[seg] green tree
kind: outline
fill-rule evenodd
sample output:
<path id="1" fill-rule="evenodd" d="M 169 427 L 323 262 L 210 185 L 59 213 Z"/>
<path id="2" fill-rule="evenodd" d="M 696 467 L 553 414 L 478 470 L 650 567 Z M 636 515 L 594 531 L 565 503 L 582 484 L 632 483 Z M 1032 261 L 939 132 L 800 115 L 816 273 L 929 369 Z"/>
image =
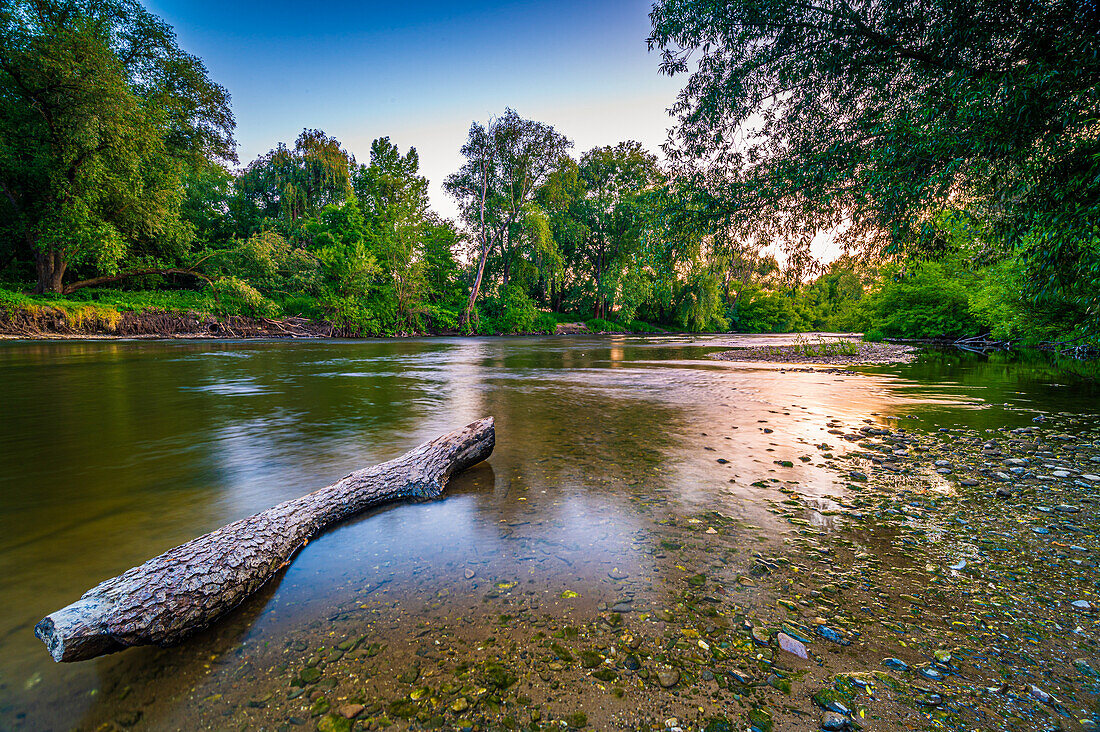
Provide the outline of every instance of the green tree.
<path id="1" fill-rule="evenodd" d="M 653 155 L 645 151 L 639 142 L 629 141 L 612 146 L 598 147 L 584 153 L 578 165 L 567 159 L 549 178 L 541 197 L 548 209 L 555 209 L 550 218 L 569 246 L 570 261 L 587 276 L 594 318 L 608 318 L 631 267 L 646 227 L 650 225 L 650 193 L 663 183 L 663 176 Z"/>
<path id="2" fill-rule="evenodd" d="M 201 61 L 178 48 L 172 29 L 132 0 L 11 0 L 0 7 L 0 228 L 19 238 L 27 255 L 35 258 L 38 292 L 62 292 L 66 270 L 80 263 L 111 272 L 135 249 L 167 256 L 183 254 L 194 232 L 181 217 L 182 179 L 188 167 L 204 159 L 234 161 L 233 122 L 227 91 L 210 80 Z"/>
<path id="3" fill-rule="evenodd" d="M 304 129 L 291 148 L 283 143 L 250 163 L 235 181 L 235 201 L 231 204 L 234 215 L 240 225 L 239 235 L 246 236 L 262 229 L 272 221 L 290 238 L 296 239 L 304 235 L 303 224 L 317 217 L 326 206 L 342 204 L 352 191 L 351 179 L 355 158 L 344 149 L 339 141 L 320 130 Z"/>
<path id="4" fill-rule="evenodd" d="M 522 266 L 522 259 L 556 262 L 549 233 L 549 223 L 534 201 L 535 192 L 547 179 L 572 143 L 548 124 L 522 118 L 510 107 L 502 117 L 491 120 L 487 126 L 474 122 L 461 152 L 467 160 L 459 170 L 446 178 L 444 188 L 457 199 L 462 217 L 477 236 L 477 269 L 462 319 L 464 326 L 476 315 L 474 309 L 488 264 L 494 265 L 502 287 L 507 285 L 515 269 Z"/>
<path id="5" fill-rule="evenodd" d="M 986 223 L 1002 250 L 1022 251 L 1028 262 L 1032 297 L 1060 296 L 1082 302 L 1100 316 L 1100 46 L 1100 18 L 1093 4 L 1067 0 L 1022 3 L 1015 0 L 901 2 L 897 0 L 824 0 L 804 4 L 787 0 L 661 0 L 653 7 L 651 46 L 663 50 L 663 72 L 690 75 L 673 109 L 679 122 L 670 151 L 682 175 L 692 174 L 712 200 L 706 215 L 729 218 L 745 233 L 757 230 L 773 241 L 795 240 L 813 231 L 848 223 L 844 239 L 877 252 L 934 251 L 942 235 L 937 223 L 945 210 L 961 211 Z"/>

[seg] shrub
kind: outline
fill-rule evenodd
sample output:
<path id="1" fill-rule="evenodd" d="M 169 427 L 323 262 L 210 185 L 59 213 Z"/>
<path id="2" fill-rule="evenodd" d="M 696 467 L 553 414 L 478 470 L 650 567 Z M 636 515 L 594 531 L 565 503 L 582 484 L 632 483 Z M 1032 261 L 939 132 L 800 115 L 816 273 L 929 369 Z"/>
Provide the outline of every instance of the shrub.
<path id="1" fill-rule="evenodd" d="M 941 263 L 927 262 L 916 266 L 912 272 L 890 278 L 874 298 L 872 306 L 872 327 L 889 337 L 912 338 L 960 337 L 975 334 L 980 328 L 969 307 L 969 287 L 961 278 L 949 276 Z"/>
<path id="2" fill-rule="evenodd" d="M 227 314 L 240 314 L 265 317 L 276 317 L 280 314 L 278 306 L 272 301 L 263 296 L 260 292 L 246 282 L 236 277 L 230 277 L 219 278 L 214 283 L 214 287 L 221 301 L 223 311 Z"/>
<path id="3" fill-rule="evenodd" d="M 598 318 L 593 318 L 586 321 L 585 322 L 589 330 L 593 332 L 622 332 L 628 330 L 618 323 Z"/>

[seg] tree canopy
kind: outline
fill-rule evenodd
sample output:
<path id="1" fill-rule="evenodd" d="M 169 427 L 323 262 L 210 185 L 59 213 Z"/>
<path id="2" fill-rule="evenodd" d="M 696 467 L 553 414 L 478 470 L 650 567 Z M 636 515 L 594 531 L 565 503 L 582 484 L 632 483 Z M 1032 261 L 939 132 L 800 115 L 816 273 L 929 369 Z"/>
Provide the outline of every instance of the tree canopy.
<path id="1" fill-rule="evenodd" d="M 183 176 L 210 160 L 235 161 L 234 124 L 227 91 L 209 79 L 202 61 L 178 48 L 172 29 L 132 0 L 15 0 L 0 5 L 0 116 L 6 128 L 0 138 L 0 225 L 14 245 L 36 259 L 37 291 L 59 292 L 68 267 L 88 262 L 101 270 L 113 270 L 126 256 L 178 253 L 188 247 L 195 231 L 181 215 Z"/>
<path id="2" fill-rule="evenodd" d="M 693 176 L 706 196 L 699 210 L 749 231 L 787 242 L 821 229 L 847 227 L 842 236 L 851 245 L 879 253 L 943 254 L 945 217 L 965 217 L 990 247 L 1021 251 L 1029 264 L 1031 294 L 1039 298 L 1055 293 L 1095 309 L 1100 286 L 1100 23 L 1095 3 L 1076 0 L 982 0 L 970 3 L 825 0 L 804 3 L 781 0 L 743 1 L 661 0 L 653 7 L 650 46 L 662 50 L 662 71 L 689 76 L 673 110 L 679 120 L 668 148 L 681 173 Z"/>

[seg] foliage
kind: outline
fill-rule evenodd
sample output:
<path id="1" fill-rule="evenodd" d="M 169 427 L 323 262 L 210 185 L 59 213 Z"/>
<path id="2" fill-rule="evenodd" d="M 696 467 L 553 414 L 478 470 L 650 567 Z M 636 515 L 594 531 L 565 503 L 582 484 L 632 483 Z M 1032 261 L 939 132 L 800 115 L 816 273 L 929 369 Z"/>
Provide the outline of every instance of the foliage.
<path id="1" fill-rule="evenodd" d="M 930 262 L 916 267 L 911 271 L 899 271 L 890 276 L 874 298 L 871 306 L 877 328 L 889 337 L 915 338 L 960 337 L 978 334 L 979 324 L 969 310 L 968 289 L 959 279 L 948 276 L 942 264 Z"/>
<path id="2" fill-rule="evenodd" d="M 416 148 L 401 150 L 385 136 L 374 140 L 365 163 L 322 129 L 307 129 L 236 171 L 228 93 L 209 79 L 201 61 L 179 49 L 171 29 L 132 0 L 13 0 L 0 6 L 0 274 L 18 287 L 34 277 L 38 292 L 61 292 L 79 279 L 141 273 L 112 290 L 92 290 L 64 300 L 74 308 L 174 307 L 224 313 L 328 319 L 349 336 L 448 331 L 507 333 L 554 332 L 559 321 L 585 321 L 593 331 L 653 332 L 652 322 L 683 331 L 867 332 L 868 338 L 990 335 L 995 338 L 1096 343 L 1100 335 L 1100 44 L 1094 15 L 1062 0 L 1025 8 L 995 0 L 972 6 L 934 0 L 918 5 L 879 0 L 801 5 L 784 0 L 659 0 L 653 8 L 651 46 L 662 49 L 665 73 L 691 73 L 675 107 L 678 122 L 663 162 L 634 140 L 596 147 L 573 156 L 571 140 L 552 126 L 512 111 L 470 127 L 460 166 L 443 184 L 460 208 L 457 224 L 432 212 Z M 850 253 L 824 265 L 812 256 L 811 239 L 826 231 Z"/>
<path id="3" fill-rule="evenodd" d="M 0 5 L 0 126 L 0 232 L 36 263 L 38 292 L 59 292 L 67 269 L 76 266 L 112 272 L 132 254 L 169 258 L 184 254 L 194 236 L 194 227 L 183 218 L 182 179 L 211 161 L 234 161 L 233 120 L 226 91 L 209 79 L 201 61 L 178 48 L 172 29 L 132 0 L 15 0 Z"/>
<path id="4" fill-rule="evenodd" d="M 695 181 L 700 214 L 752 235 L 796 247 L 814 232 L 842 227 L 841 238 L 874 254 L 912 252 L 936 258 L 943 252 L 942 213 L 955 210 L 977 222 L 1001 251 L 1023 254 L 1025 292 L 1033 301 L 1064 300 L 1094 321 L 1100 316 L 1100 32 L 1094 7 L 1067 0 L 1022 5 L 1011 1 L 900 3 L 895 0 L 751 1 L 660 0 L 653 8 L 651 46 L 662 50 L 664 73 L 690 75 L 673 109 L 679 120 L 670 152 L 682 175 Z"/>

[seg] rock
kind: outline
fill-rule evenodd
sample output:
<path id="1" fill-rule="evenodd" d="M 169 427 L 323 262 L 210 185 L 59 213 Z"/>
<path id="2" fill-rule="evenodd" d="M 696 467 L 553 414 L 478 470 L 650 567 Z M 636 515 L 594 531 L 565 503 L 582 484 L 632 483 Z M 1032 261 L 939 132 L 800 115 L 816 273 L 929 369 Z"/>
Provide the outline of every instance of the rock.
<path id="1" fill-rule="evenodd" d="M 753 639 L 757 644 L 765 646 L 769 645 L 770 641 L 770 637 L 766 629 L 760 626 L 752 626 L 751 633 Z"/>
<path id="2" fill-rule="evenodd" d="M 675 669 L 662 669 L 658 671 L 658 680 L 661 687 L 666 688 L 670 688 L 674 686 L 679 682 L 681 675 L 679 671 Z"/>
<path id="3" fill-rule="evenodd" d="M 721 717 L 711 718 L 703 729 L 703 732 L 734 732 L 735 729 L 728 719 Z"/>
<path id="4" fill-rule="evenodd" d="M 1064 513 L 1078 513 L 1080 509 L 1078 507 L 1066 504 L 1060 504 L 1055 506 L 1053 510 Z"/>
<path id="5" fill-rule="evenodd" d="M 998 498 L 1010 498 L 1012 495 L 1011 491 L 1007 487 L 1001 486 L 996 489 L 995 496 Z"/>
<path id="6" fill-rule="evenodd" d="M 827 640 L 834 643 L 845 646 L 850 645 L 851 641 L 844 638 L 839 632 L 824 625 L 818 625 L 815 629 L 818 635 Z"/>
<path id="7" fill-rule="evenodd" d="M 808 659 L 808 652 L 804 644 L 784 632 L 779 632 L 776 637 L 781 650 L 790 653 L 803 659 Z"/>
<path id="8" fill-rule="evenodd" d="M 365 706 L 361 704 L 348 704 L 340 707 L 337 711 L 341 716 L 347 719 L 353 719 L 363 712 Z"/>
<path id="9" fill-rule="evenodd" d="M 598 667 L 602 662 L 602 658 L 599 653 L 591 650 L 583 650 L 578 654 L 583 668 L 590 669 Z"/>
<path id="10" fill-rule="evenodd" d="M 627 670 L 636 671 L 641 668 L 641 664 L 638 658 L 632 654 L 628 654 L 623 660 L 623 665 Z"/>
<path id="11" fill-rule="evenodd" d="M 324 715 L 318 722 L 317 727 L 318 732 L 349 732 L 352 728 L 352 720 L 333 714 Z"/>
<path id="12" fill-rule="evenodd" d="M 476 575 L 476 571 L 471 568 L 466 568 L 464 571 L 464 577 L 467 579 L 473 579 Z"/>
<path id="13" fill-rule="evenodd" d="M 1071 606 L 1075 609 L 1084 611 L 1088 611 L 1092 609 L 1091 603 L 1085 600 L 1077 600 L 1072 602 L 1071 601 Z"/>
<path id="14" fill-rule="evenodd" d="M 732 670 L 727 673 L 732 682 L 742 686 L 748 685 L 751 681 L 751 678 L 745 674 L 737 670 Z"/>
<path id="15" fill-rule="evenodd" d="M 619 581 L 627 579 L 630 575 L 616 566 L 608 572 L 608 577 L 615 581 Z"/>
<path id="16" fill-rule="evenodd" d="M 943 675 L 939 670 L 932 666 L 918 667 L 917 671 L 921 676 L 934 681 L 943 681 Z"/>
<path id="17" fill-rule="evenodd" d="M 611 607 L 611 612 L 622 613 L 628 613 L 632 611 L 632 606 L 630 602 L 623 601 L 617 603 Z"/>
<path id="18" fill-rule="evenodd" d="M 469 701 L 464 697 L 459 697 L 452 702 L 451 707 L 452 711 L 459 713 L 466 711 L 469 707 Z"/>
<path id="19" fill-rule="evenodd" d="M 1050 694 L 1049 694 L 1033 684 L 1029 684 L 1027 687 L 1029 694 L 1035 699 L 1045 704 L 1051 703 L 1053 699 Z"/>
<path id="20" fill-rule="evenodd" d="M 906 672 L 909 668 L 908 664 L 898 658 L 889 657 L 882 661 L 883 665 L 900 672 Z"/>
<path id="21" fill-rule="evenodd" d="M 317 682 L 321 677 L 321 671 L 314 666 L 310 666 L 303 669 L 299 675 L 301 680 L 306 684 L 312 684 Z"/>
<path id="22" fill-rule="evenodd" d="M 826 711 L 821 720 L 821 729 L 832 732 L 842 732 L 849 729 L 850 725 L 848 718 L 835 712 L 830 711 Z"/>

